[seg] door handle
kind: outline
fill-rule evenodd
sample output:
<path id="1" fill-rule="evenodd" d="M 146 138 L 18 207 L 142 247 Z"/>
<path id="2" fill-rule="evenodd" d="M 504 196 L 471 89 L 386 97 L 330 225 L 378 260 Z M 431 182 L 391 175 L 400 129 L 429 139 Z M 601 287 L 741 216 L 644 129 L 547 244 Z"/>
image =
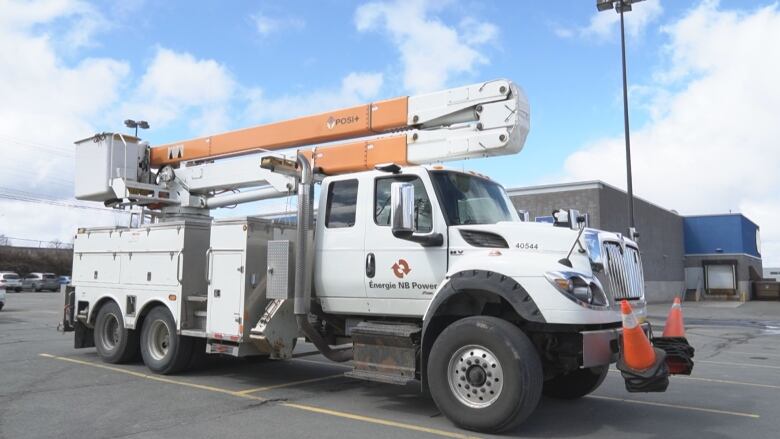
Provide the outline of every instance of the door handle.
<path id="1" fill-rule="evenodd" d="M 366 276 L 369 278 L 373 278 L 375 275 L 376 266 L 375 261 L 375 255 L 372 253 L 368 253 L 366 259 Z"/>

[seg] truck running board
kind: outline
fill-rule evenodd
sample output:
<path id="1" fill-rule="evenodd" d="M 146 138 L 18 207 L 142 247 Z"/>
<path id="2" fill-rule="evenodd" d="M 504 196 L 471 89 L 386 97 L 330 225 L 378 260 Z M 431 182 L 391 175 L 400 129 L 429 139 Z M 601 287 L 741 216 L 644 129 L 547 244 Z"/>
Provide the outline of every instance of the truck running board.
<path id="1" fill-rule="evenodd" d="M 416 368 L 420 346 L 421 326 L 407 323 L 381 322 L 360 322 L 351 332 L 354 349 L 354 370 L 345 374 L 349 377 L 359 379 L 400 385 L 404 385 L 416 379 Z"/>

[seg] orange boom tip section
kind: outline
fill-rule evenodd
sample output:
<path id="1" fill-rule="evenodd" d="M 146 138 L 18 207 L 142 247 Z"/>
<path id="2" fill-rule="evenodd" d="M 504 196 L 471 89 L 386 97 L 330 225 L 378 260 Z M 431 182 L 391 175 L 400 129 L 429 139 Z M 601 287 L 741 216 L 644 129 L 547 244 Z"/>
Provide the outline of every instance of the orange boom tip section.
<path id="1" fill-rule="evenodd" d="M 390 162 L 400 165 L 407 165 L 407 138 L 404 134 L 383 138 L 328 146 L 321 148 L 315 148 L 302 151 L 316 169 L 325 174 L 334 174 L 350 172 L 356 172 L 373 169 L 375 165 Z"/>
<path id="2" fill-rule="evenodd" d="M 156 167 L 186 161 L 238 154 L 258 150 L 277 150 L 318 143 L 335 141 L 371 135 L 407 126 L 408 97 L 400 97 L 392 99 L 314 115 L 189 140 L 155 147 L 151 149 L 151 165 Z M 378 142 L 359 142 L 364 145 Z"/>

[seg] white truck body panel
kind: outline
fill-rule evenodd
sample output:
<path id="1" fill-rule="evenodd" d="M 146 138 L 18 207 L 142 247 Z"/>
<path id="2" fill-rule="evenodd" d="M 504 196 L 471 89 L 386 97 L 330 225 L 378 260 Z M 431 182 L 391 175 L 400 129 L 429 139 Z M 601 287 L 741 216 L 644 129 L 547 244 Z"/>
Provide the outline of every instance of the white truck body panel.
<path id="1" fill-rule="evenodd" d="M 182 301 L 191 295 L 206 295 L 205 263 L 205 252 L 208 246 L 210 228 L 208 224 L 200 221 L 177 221 L 150 225 L 143 228 L 97 228 L 80 230 L 74 241 L 74 260 L 72 284 L 76 287 L 76 300 L 85 301 L 91 304 L 89 320 L 94 320 L 94 305 L 104 298 L 112 298 L 122 310 L 126 327 L 135 328 L 137 318 L 149 303 L 161 303 L 168 307 L 177 322 L 177 328 L 181 330 Z M 128 309 L 128 296 L 135 296 L 135 309 Z"/>

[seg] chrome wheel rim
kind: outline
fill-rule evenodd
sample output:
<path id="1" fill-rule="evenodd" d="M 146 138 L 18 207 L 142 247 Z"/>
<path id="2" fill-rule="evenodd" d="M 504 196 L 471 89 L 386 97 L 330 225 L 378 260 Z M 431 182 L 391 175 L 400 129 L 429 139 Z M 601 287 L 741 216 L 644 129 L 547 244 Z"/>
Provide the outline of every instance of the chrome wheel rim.
<path id="1" fill-rule="evenodd" d="M 154 360 L 161 361 L 166 357 L 170 344 L 170 333 L 166 324 L 160 320 L 155 320 L 151 325 L 148 338 L 148 351 Z"/>
<path id="2" fill-rule="evenodd" d="M 484 408 L 493 404 L 499 398 L 503 385 L 504 379 L 502 366 L 495 355 L 485 347 L 477 345 L 469 345 L 461 348 L 453 354 L 449 362 L 447 373 L 448 381 L 451 391 L 462 404 L 474 408 Z"/>
<path id="3" fill-rule="evenodd" d="M 107 314 L 103 325 L 101 341 L 102 348 L 106 351 L 111 351 L 115 349 L 120 342 L 121 332 L 121 327 L 117 317 L 113 314 Z"/>

